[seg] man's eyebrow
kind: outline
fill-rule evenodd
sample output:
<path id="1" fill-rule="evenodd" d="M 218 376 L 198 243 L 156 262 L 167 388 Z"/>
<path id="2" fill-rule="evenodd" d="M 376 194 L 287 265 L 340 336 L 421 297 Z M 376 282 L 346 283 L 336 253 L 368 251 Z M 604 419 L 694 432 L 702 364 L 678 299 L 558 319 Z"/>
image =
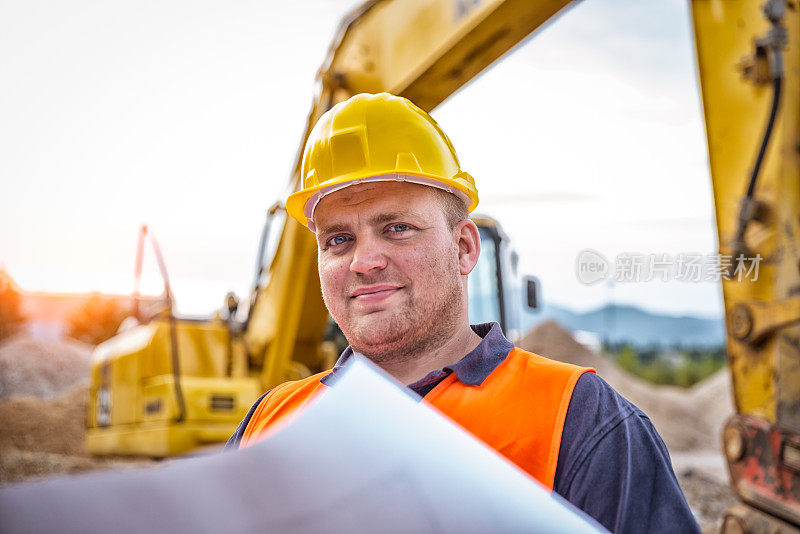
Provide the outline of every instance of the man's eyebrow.
<path id="1" fill-rule="evenodd" d="M 377 215 L 370 220 L 370 224 L 374 224 L 373 225 L 385 223 L 396 220 L 405 218 L 411 216 L 416 216 L 417 214 L 409 210 L 407 211 L 399 211 L 395 212 L 383 213 Z"/>
<path id="2" fill-rule="evenodd" d="M 330 225 L 318 229 L 317 235 L 321 235 L 333 233 L 344 232 L 349 228 L 346 225 L 338 223 Z"/>

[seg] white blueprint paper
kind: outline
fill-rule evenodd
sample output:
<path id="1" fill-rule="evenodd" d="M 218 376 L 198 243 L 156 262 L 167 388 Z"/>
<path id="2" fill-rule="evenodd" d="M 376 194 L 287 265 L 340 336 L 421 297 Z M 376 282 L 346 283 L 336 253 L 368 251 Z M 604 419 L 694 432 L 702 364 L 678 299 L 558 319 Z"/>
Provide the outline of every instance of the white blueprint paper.
<path id="1" fill-rule="evenodd" d="M 565 533 L 595 532 L 602 529 L 482 443 L 418 400 L 363 358 L 354 360 L 326 391 L 306 409 L 260 443 L 241 451 L 174 461 L 163 466 L 122 473 L 100 473 L 0 488 L 0 532 L 269 532 L 292 533 L 333 532 L 495 533 L 506 532 Z"/>

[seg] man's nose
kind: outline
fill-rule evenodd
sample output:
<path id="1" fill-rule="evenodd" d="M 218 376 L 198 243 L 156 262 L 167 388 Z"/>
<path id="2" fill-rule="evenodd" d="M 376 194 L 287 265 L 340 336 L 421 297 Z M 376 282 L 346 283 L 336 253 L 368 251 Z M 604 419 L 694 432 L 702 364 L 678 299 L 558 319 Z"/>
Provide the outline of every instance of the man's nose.
<path id="1" fill-rule="evenodd" d="M 368 238 L 357 239 L 353 251 L 353 255 L 349 270 L 356 273 L 365 274 L 375 270 L 381 270 L 385 268 L 387 264 L 386 258 L 379 244 L 376 240 Z"/>

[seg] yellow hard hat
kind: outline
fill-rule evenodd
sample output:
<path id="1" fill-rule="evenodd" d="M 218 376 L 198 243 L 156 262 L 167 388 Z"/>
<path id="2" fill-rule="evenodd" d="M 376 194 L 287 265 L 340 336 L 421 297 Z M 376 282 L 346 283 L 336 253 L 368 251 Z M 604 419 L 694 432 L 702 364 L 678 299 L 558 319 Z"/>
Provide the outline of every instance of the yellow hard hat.
<path id="1" fill-rule="evenodd" d="M 478 195 L 474 180 L 468 173 L 461 171 L 455 149 L 446 135 L 429 115 L 405 98 L 386 93 L 374 94 L 358 94 L 338 104 L 321 116 L 311 132 L 304 148 L 302 168 L 302 188 L 288 197 L 286 207 L 289 214 L 314 232 L 313 214 L 318 203 L 324 196 L 347 186 L 370 181 L 403 181 L 437 187 L 454 194 L 463 200 L 469 213 L 478 205 Z"/>

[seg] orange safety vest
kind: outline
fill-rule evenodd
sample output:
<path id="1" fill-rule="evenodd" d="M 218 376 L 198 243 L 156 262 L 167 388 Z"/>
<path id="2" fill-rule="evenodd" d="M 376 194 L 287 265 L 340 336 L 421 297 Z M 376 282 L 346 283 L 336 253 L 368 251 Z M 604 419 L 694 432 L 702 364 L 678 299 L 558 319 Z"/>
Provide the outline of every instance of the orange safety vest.
<path id="1" fill-rule="evenodd" d="M 424 397 L 423 402 L 430 404 L 552 490 L 565 418 L 575 384 L 582 374 L 595 370 L 554 361 L 515 347 L 479 386 L 462 384 L 453 372 Z M 317 393 L 327 387 L 319 381 L 327 371 L 298 381 L 288 382 L 274 388 L 259 404 L 244 431 L 240 447 L 247 447 L 258 441 L 268 429 L 307 404 Z"/>

